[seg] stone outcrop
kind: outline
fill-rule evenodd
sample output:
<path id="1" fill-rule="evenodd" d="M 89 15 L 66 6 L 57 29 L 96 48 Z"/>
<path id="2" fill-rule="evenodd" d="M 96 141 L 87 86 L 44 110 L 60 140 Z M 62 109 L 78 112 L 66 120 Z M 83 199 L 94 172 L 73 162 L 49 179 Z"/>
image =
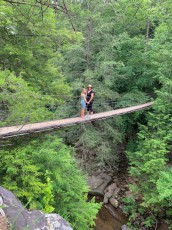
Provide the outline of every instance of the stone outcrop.
<path id="1" fill-rule="evenodd" d="M 113 207 L 117 208 L 119 206 L 118 197 L 119 193 L 121 190 L 117 185 L 116 183 L 111 183 L 113 184 L 108 185 L 112 180 L 112 179 L 109 175 L 102 173 L 101 174 L 89 176 L 88 179 L 88 184 L 90 188 L 89 194 L 95 196 L 103 196 L 104 198 L 103 202 L 106 204 L 109 202 L 111 203 Z"/>
<path id="2" fill-rule="evenodd" d="M 34 230 L 72 230 L 72 229 L 67 221 L 65 221 L 62 217 L 57 214 L 45 214 L 42 212 L 38 210 L 30 211 L 26 210 L 25 208 L 12 192 L 9 191 L 0 186 L 0 214 L 1 218 L 7 218 L 9 223 L 13 228 L 15 230 L 21 230 L 25 229 Z M 6 228 L 4 227 L 4 230 L 8 229 Z"/>
<path id="3" fill-rule="evenodd" d="M 109 200 L 109 201 L 112 205 L 112 206 L 116 208 L 120 205 L 119 204 L 118 200 L 113 197 L 112 196 Z"/>
<path id="4" fill-rule="evenodd" d="M 116 183 L 113 183 L 107 187 L 104 191 L 104 203 L 107 204 L 108 202 L 108 201 L 116 208 L 118 207 L 119 203 L 117 199 L 118 197 L 119 191 L 120 193 L 120 188 L 117 187 Z"/>
<path id="5" fill-rule="evenodd" d="M 94 175 L 88 177 L 88 184 L 90 189 L 89 194 L 91 195 L 95 195 L 95 196 L 97 195 L 104 196 L 104 191 L 105 189 L 112 179 L 111 176 L 110 176 L 106 174 L 102 173 L 98 175 L 96 175 L 98 176 Z"/>

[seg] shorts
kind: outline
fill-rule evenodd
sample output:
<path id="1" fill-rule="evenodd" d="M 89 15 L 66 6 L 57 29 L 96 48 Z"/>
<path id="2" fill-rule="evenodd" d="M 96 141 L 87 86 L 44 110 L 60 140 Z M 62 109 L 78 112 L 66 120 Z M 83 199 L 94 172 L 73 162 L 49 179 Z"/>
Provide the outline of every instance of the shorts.
<path id="1" fill-rule="evenodd" d="M 81 100 L 81 108 L 84 109 L 86 108 L 86 102 L 83 100 Z"/>
<path id="2" fill-rule="evenodd" d="M 93 112 L 92 105 L 94 103 L 90 102 L 91 103 L 87 104 L 87 111 Z"/>

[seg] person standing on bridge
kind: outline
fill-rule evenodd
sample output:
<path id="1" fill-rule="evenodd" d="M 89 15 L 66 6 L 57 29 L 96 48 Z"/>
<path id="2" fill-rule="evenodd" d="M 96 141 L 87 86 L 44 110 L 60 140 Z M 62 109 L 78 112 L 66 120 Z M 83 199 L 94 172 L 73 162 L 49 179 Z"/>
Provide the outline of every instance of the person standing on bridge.
<path id="1" fill-rule="evenodd" d="M 83 88 L 81 94 L 81 118 L 84 118 L 84 115 L 87 101 L 86 98 L 87 92 L 85 88 Z"/>
<path id="2" fill-rule="evenodd" d="M 93 110 L 92 107 L 95 93 L 94 92 L 92 88 L 92 85 L 88 85 L 87 98 L 86 96 L 87 106 L 87 114 L 89 115 L 93 114 Z"/>

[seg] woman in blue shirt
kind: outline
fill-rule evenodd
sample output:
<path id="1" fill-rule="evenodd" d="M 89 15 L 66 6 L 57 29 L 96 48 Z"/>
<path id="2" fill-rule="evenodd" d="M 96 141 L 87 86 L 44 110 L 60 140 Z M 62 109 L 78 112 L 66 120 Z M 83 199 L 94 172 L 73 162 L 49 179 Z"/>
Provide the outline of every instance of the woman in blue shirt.
<path id="1" fill-rule="evenodd" d="M 81 94 L 81 118 L 84 118 L 84 115 L 87 101 L 86 100 L 87 92 L 85 88 L 83 88 Z"/>

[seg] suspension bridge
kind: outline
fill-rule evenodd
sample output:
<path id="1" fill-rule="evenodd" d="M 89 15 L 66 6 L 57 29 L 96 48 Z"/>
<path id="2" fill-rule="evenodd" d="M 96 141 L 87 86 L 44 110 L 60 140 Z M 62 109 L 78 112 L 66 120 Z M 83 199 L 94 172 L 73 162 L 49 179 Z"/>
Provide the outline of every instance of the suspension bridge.
<path id="1" fill-rule="evenodd" d="M 91 115 L 89 118 L 84 118 L 84 119 L 79 117 L 62 119 L 60 120 L 55 120 L 47 121 L 36 123 L 21 125 L 5 127 L 0 128 L 0 139 L 10 138 L 11 137 L 23 135 L 27 135 L 33 133 L 45 132 L 52 131 L 59 128 L 76 125 L 79 124 L 89 123 L 98 120 L 106 119 L 111 117 L 129 113 L 140 110 L 145 109 L 153 105 L 153 102 L 147 102 L 149 103 L 140 104 L 138 105 L 125 108 L 117 109 L 105 112 L 102 112 Z"/>

